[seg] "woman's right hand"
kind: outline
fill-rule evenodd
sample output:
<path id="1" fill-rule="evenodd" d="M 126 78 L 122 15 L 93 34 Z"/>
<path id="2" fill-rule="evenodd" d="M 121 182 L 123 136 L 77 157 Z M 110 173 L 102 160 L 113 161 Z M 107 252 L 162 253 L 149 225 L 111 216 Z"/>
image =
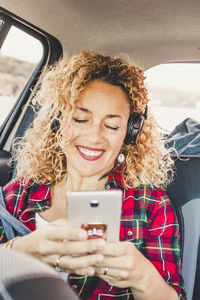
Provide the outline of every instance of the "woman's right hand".
<path id="1" fill-rule="evenodd" d="M 87 231 L 69 227 L 66 220 L 60 219 L 46 225 L 26 235 L 15 240 L 12 248 L 32 255 L 53 266 L 56 266 L 57 259 L 59 258 L 59 267 L 67 273 L 75 273 L 81 275 L 87 275 L 89 276 L 94 275 L 95 271 L 93 266 L 104 260 L 104 256 L 101 254 L 96 252 L 103 249 L 105 245 L 105 241 L 102 239 L 94 239 L 88 240 Z"/>

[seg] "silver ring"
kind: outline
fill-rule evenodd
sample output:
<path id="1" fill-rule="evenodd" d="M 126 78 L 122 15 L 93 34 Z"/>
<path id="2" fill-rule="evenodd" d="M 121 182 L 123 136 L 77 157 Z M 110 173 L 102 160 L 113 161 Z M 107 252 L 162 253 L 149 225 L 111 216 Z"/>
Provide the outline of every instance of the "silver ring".
<path id="1" fill-rule="evenodd" d="M 107 275 L 108 270 L 107 266 L 104 270 L 104 271 L 103 275 Z"/>
<path id="2" fill-rule="evenodd" d="M 61 255 L 57 257 L 56 262 L 55 269 L 57 272 L 61 272 L 62 270 L 59 266 L 59 262 L 62 255 Z"/>

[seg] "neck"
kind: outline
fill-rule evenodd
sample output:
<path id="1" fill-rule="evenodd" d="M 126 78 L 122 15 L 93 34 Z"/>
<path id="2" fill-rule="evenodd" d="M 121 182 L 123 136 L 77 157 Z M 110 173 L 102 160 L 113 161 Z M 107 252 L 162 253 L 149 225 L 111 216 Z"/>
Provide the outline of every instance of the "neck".
<path id="1" fill-rule="evenodd" d="M 66 189 L 69 190 L 104 190 L 105 184 L 107 181 L 108 177 L 107 177 L 100 179 L 99 178 L 99 174 L 98 176 L 88 177 L 80 177 L 74 176 L 71 174 L 69 174 L 67 179 L 66 182 Z"/>

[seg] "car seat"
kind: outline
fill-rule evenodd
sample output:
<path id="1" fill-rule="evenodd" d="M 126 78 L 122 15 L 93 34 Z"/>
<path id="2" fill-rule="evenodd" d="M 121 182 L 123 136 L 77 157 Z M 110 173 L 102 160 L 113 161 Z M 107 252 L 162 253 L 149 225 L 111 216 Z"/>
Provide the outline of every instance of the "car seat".
<path id="1" fill-rule="evenodd" d="M 10 160 L 11 156 L 10 152 L 4 150 L 0 150 L 0 186 L 2 186 L 6 184 L 12 177 L 12 173 L 13 169 L 11 165 L 8 165 L 8 161 Z"/>
<path id="2" fill-rule="evenodd" d="M 168 186 L 167 193 L 177 212 L 181 230 L 182 236 L 181 246 L 182 250 L 182 270 L 186 288 L 187 298 L 189 300 L 200 300 L 200 284 L 199 286 L 200 278 L 200 229 L 200 157 L 195 157 L 183 156 L 179 158 L 177 156 L 175 159 L 176 174 L 175 179 L 172 184 Z"/>

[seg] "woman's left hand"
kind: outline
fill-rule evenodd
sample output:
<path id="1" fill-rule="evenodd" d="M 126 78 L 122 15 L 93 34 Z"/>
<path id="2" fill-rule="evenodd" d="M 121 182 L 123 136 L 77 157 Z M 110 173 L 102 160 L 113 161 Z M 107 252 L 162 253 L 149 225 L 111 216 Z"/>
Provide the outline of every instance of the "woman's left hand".
<path id="1" fill-rule="evenodd" d="M 113 243 L 106 243 L 105 249 L 100 252 L 104 255 L 104 261 L 95 266 L 95 274 L 111 285 L 116 286 L 120 288 L 125 288 L 129 287 L 132 288 L 137 287 L 137 290 L 143 283 L 145 278 L 144 274 L 146 273 L 145 266 L 149 264 L 149 261 L 138 251 L 133 243 L 129 242 L 117 242 Z"/>

